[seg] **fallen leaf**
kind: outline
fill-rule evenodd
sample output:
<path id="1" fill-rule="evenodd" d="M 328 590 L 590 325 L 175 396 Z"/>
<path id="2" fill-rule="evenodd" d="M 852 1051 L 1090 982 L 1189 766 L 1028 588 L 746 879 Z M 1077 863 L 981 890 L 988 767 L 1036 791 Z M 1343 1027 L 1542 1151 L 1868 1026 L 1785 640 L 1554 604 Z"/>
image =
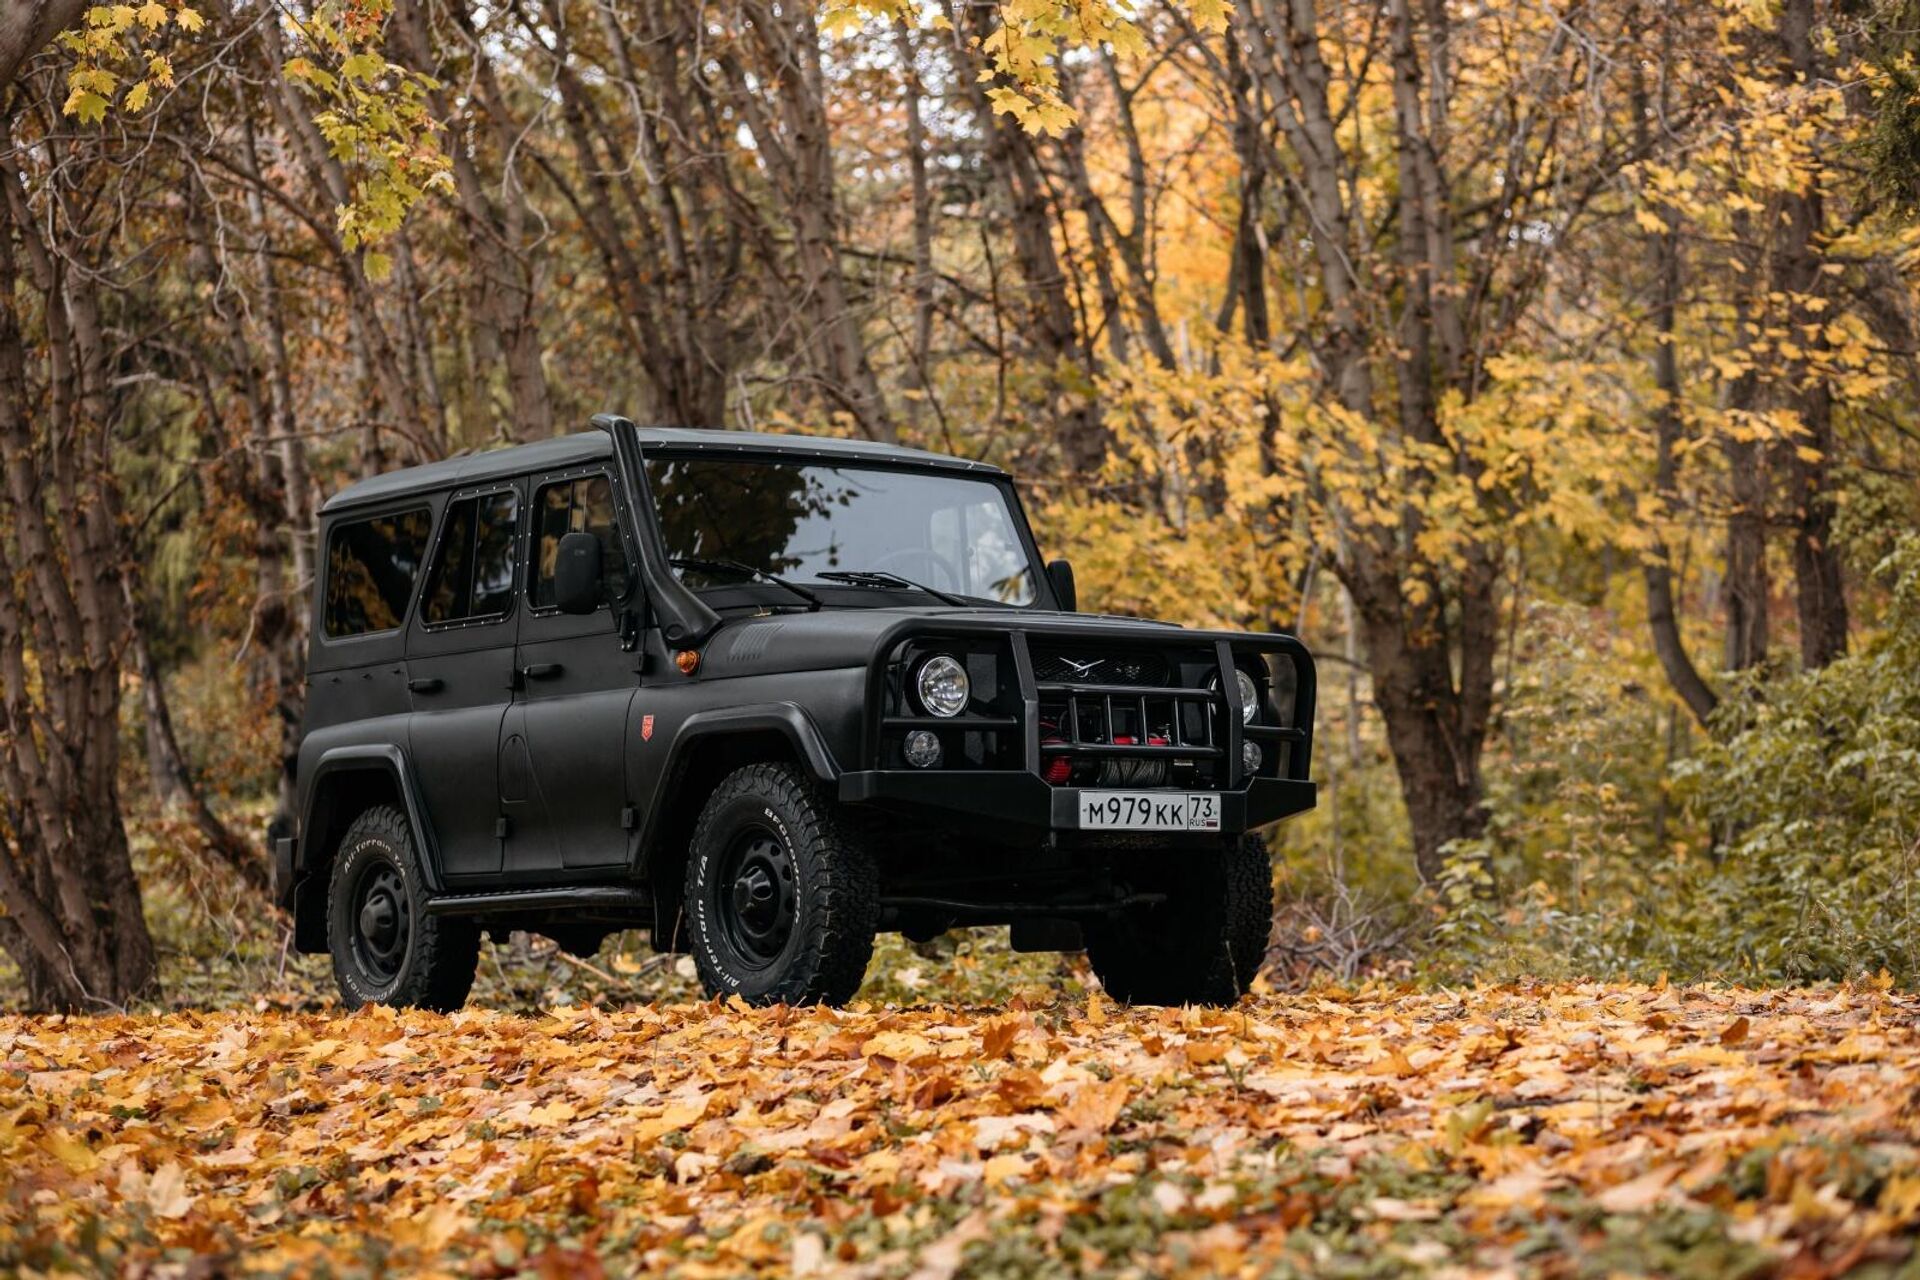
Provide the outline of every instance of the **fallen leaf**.
<path id="1" fill-rule="evenodd" d="M 1055 1113 L 1065 1129 L 1103 1133 L 1112 1126 L 1129 1099 L 1130 1089 L 1124 1080 L 1117 1079 L 1105 1082 L 1094 1081 L 1078 1086 L 1065 1106 Z"/>
<path id="2" fill-rule="evenodd" d="M 178 1162 L 168 1162 L 155 1171 L 148 1184 L 146 1198 L 148 1206 L 156 1216 L 167 1219 L 184 1218 L 193 1208 L 194 1199 L 187 1191 L 185 1170 Z"/>

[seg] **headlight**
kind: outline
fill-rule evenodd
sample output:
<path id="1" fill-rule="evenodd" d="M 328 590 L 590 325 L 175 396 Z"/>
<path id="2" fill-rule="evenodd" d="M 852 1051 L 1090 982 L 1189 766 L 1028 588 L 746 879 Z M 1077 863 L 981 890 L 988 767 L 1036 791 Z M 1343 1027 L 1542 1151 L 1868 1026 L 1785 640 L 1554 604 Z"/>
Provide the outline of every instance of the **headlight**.
<path id="1" fill-rule="evenodd" d="M 963 665 L 952 657 L 943 654 L 934 656 L 921 663 L 916 676 L 915 686 L 920 704 L 930 714 L 941 717 L 955 717 L 965 709 L 970 695 L 970 681 Z"/>
<path id="2" fill-rule="evenodd" d="M 1243 722 L 1252 723 L 1256 718 L 1259 707 L 1259 695 L 1256 683 L 1246 671 L 1236 668 L 1235 672 Z M 1219 685 L 1219 679 L 1216 675 L 1209 683 L 1211 687 L 1217 689 Z"/>
<path id="3" fill-rule="evenodd" d="M 1246 671 L 1235 668 L 1243 718 L 1243 722 L 1250 723 L 1254 721 L 1258 712 L 1259 700 L 1258 690 L 1255 681 Z"/>

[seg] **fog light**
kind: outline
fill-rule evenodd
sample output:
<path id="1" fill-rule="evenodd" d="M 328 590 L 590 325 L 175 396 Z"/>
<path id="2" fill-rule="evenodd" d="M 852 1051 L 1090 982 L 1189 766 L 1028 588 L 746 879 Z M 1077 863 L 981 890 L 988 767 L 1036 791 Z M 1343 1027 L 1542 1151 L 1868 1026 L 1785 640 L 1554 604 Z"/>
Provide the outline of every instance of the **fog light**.
<path id="1" fill-rule="evenodd" d="M 904 744 L 904 755 L 909 764 L 917 768 L 927 768 L 937 766 L 942 760 L 942 750 L 938 737 L 930 730 L 919 729 L 908 732 Z"/>
<path id="2" fill-rule="evenodd" d="M 1242 749 L 1242 757 L 1243 771 L 1249 775 L 1257 773 L 1263 762 L 1263 754 L 1259 746 L 1253 741 L 1243 740 Z"/>

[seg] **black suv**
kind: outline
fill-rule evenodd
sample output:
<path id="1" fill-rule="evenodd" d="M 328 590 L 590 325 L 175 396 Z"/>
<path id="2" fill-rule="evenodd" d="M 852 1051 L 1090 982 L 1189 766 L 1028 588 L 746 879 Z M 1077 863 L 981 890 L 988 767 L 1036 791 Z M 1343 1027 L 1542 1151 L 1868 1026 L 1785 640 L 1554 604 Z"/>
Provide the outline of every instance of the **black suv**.
<path id="1" fill-rule="evenodd" d="M 1007 924 L 1019 950 L 1082 949 L 1112 995 L 1138 1003 L 1231 1002 L 1246 990 L 1267 945 L 1271 911 L 1270 859 L 1254 829 L 1314 805 L 1309 771 L 1315 668 L 1298 640 L 1077 614 L 1070 566 L 1042 563 L 1012 482 L 990 465 L 901 448 L 822 438 L 641 427 L 603 414 L 590 432 L 370 477 L 327 502 L 299 777 L 300 829 L 275 847 L 278 891 L 302 951 L 330 951 L 344 1001 L 457 1007 L 469 992 L 482 931 L 533 930 L 584 956 L 616 929 L 649 927 L 656 948 L 692 952 L 706 990 L 758 1003 L 844 1001 L 858 989 L 878 929 L 924 940 L 958 925 Z"/>

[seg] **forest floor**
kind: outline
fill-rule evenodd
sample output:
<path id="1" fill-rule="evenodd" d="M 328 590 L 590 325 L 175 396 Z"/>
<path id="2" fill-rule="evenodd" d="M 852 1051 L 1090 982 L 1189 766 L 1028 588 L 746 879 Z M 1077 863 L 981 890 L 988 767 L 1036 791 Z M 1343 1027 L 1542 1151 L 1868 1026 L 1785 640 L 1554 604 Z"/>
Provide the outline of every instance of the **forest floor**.
<path id="1" fill-rule="evenodd" d="M 404 1268 L 458 1275 L 747 1274 L 891 1276 L 1488 1274 L 1737 1276 L 1911 1273 L 1920 1206 L 1920 999 L 1865 985 L 1802 992 L 1589 984 L 1420 993 L 1387 986 L 1256 997 L 1229 1011 L 1122 1009 L 1094 993 L 997 1005 L 752 1010 L 718 1003 L 554 1008 L 539 1014 L 236 1011 L 0 1021 L 0 1272 L 369 1274 Z"/>

